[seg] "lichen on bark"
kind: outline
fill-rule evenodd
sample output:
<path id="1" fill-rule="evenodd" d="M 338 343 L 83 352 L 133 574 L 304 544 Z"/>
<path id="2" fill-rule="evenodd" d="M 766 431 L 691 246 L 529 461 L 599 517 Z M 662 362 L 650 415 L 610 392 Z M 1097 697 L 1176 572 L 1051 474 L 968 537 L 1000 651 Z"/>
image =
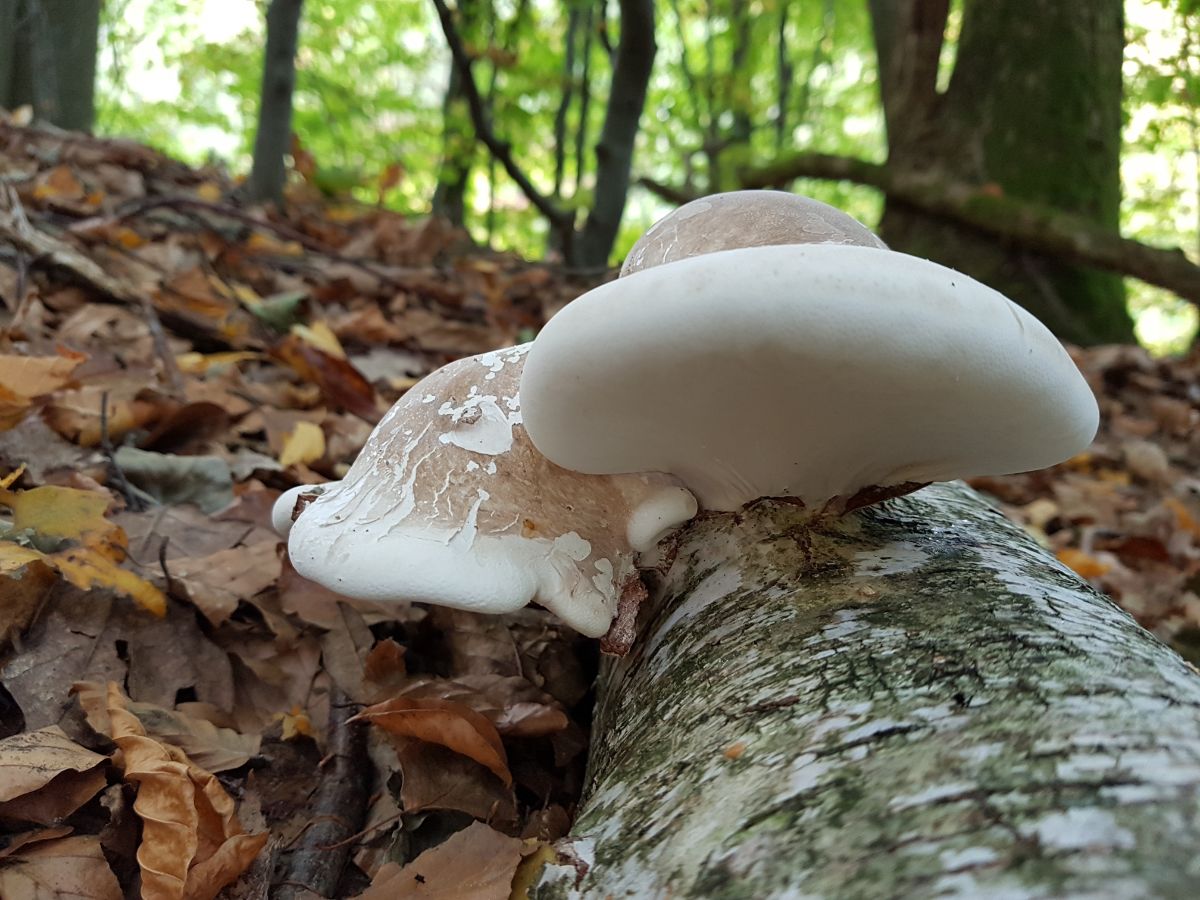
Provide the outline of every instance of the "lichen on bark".
<path id="1" fill-rule="evenodd" d="M 795 507 L 763 502 L 742 513 L 704 517 L 688 529 L 633 650 L 601 676 L 587 795 L 560 866 L 548 868 L 534 896 L 740 897 L 1047 896 L 1194 896 L 1200 860 L 1200 675 L 963 485 L 939 485 L 850 516 L 822 532 L 807 528 Z M 588 867 L 581 879 L 570 855 Z"/>

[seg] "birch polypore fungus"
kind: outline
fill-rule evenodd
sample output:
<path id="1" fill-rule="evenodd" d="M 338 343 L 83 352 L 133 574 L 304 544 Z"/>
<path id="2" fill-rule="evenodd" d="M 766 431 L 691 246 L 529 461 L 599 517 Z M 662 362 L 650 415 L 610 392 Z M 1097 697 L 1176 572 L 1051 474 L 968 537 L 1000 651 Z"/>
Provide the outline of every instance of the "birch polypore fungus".
<path id="1" fill-rule="evenodd" d="M 296 488 L 280 497 L 275 512 L 277 529 L 288 534 L 288 553 L 298 573 L 346 596 L 377 601 L 418 601 L 489 613 L 511 612 L 535 600 L 587 637 L 606 634 L 625 592 L 640 590 L 634 557 L 696 514 L 696 500 L 667 475 L 591 476 L 561 468 L 538 453 L 524 431 L 518 385 L 529 344 L 456 361 L 436 371 L 409 390 L 381 420 L 343 481 L 322 486 L 322 492 L 309 501 L 310 488 Z"/>
<path id="2" fill-rule="evenodd" d="M 820 201 L 782 191 L 748 190 L 714 194 L 689 202 L 656 222 L 632 247 L 621 268 L 621 277 L 656 266 L 704 254 L 743 247 L 817 243 L 848 244 L 886 249 L 886 245 L 868 228 L 846 213 Z"/>
<path id="3" fill-rule="evenodd" d="M 815 512 L 839 512 L 916 489 L 929 482 L 1033 470 L 1062 461 L 1086 447 L 1096 432 L 1099 411 L 1088 386 L 1062 346 L 1037 319 L 995 291 L 949 268 L 887 249 L 865 228 L 831 207 L 776 192 L 746 192 L 696 200 L 669 215 L 635 245 L 621 277 L 578 298 L 547 323 L 530 351 L 521 385 L 527 431 L 537 449 L 560 466 L 591 474 L 655 471 L 676 475 L 709 510 L 732 510 L 761 497 L 793 497 Z"/>

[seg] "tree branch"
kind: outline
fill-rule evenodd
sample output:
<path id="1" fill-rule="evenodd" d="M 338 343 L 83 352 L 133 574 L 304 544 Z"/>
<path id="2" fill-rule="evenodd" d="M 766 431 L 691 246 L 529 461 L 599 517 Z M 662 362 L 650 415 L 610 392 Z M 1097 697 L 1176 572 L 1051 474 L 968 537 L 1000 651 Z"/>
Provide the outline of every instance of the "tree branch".
<path id="1" fill-rule="evenodd" d="M 620 0 L 621 25 L 603 127 L 595 149 L 596 163 L 595 197 L 575 246 L 566 256 L 574 265 L 584 268 L 606 265 L 614 243 L 626 202 L 635 143 L 657 47 L 655 40 L 655 13 L 653 0 Z"/>
<path id="2" fill-rule="evenodd" d="M 738 179 L 742 188 L 783 187 L 798 178 L 847 181 L 879 189 L 894 201 L 1044 254 L 1131 277 L 1171 291 L 1183 299 L 1200 305 L 1200 269 L 1181 250 L 1157 248 L 1122 236 L 1079 216 L 1006 196 L 996 185 L 975 185 L 908 173 L 898 173 L 885 165 L 853 158 L 803 152 L 760 167 L 742 169 Z M 657 195 L 676 203 L 694 199 L 681 190 L 643 178 L 639 183 Z"/>
<path id="3" fill-rule="evenodd" d="M 537 189 L 526 175 L 517 165 L 511 153 L 511 145 L 498 137 L 492 127 L 472 72 L 472 61 L 453 22 L 453 15 L 443 0 L 432 0 L 437 12 L 441 26 L 453 59 L 461 75 L 463 93 L 467 101 L 473 125 L 477 136 L 525 195 L 532 205 L 550 221 L 553 228 L 570 231 L 575 223 L 572 212 L 559 207 Z"/>

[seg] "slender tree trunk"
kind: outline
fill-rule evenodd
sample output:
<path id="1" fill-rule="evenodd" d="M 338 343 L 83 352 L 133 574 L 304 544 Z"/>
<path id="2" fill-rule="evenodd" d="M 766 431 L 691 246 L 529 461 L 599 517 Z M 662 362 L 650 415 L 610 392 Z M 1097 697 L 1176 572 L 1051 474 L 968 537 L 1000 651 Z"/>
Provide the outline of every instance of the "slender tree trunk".
<path id="1" fill-rule="evenodd" d="M 593 3 L 588 3 L 585 10 L 584 39 L 581 55 L 581 62 L 579 92 L 580 98 L 578 116 L 578 123 L 575 135 L 575 188 L 573 194 L 577 194 L 586 168 L 586 149 L 588 145 L 591 92 L 591 60 L 594 37 L 597 29 L 595 21 L 597 8 Z"/>
<path id="2" fill-rule="evenodd" d="M 470 172 L 470 160 L 474 137 L 468 135 L 464 126 L 469 127 L 469 120 L 464 112 L 465 100 L 462 93 L 461 76 L 458 66 L 450 61 L 447 86 L 443 101 L 443 147 L 437 182 L 432 202 L 432 210 L 434 214 L 445 218 L 455 225 L 461 227 L 465 224 L 466 188 Z"/>
<path id="3" fill-rule="evenodd" d="M 1122 0 L 1040 0 L 1024 5 L 965 0 L 956 64 L 947 93 L 936 93 L 938 63 L 949 0 L 870 0 L 881 75 L 880 82 L 889 139 L 889 167 L 909 173 L 928 173 L 992 187 L 998 192 L 1084 216 L 1116 233 L 1118 228 L 1123 32 Z M 1016 299 L 1049 325 L 1060 337 L 1082 343 L 1131 340 L 1132 326 L 1124 305 L 1123 285 L 1118 278 L 1009 247 L 889 202 L 881 226 L 882 237 L 895 248 L 961 269 Z"/>
<path id="4" fill-rule="evenodd" d="M 11 109 L 27 104 L 31 105 L 37 118 L 65 129 L 89 132 L 94 122 L 94 90 L 99 24 L 100 0 L 0 0 L 0 106 Z"/>
<path id="5" fill-rule="evenodd" d="M 775 120 L 775 147 L 777 154 L 785 148 L 788 129 L 788 111 L 794 74 L 794 65 L 791 58 L 787 37 L 788 16 L 790 4 L 787 0 L 780 0 L 778 15 L 776 56 L 777 82 L 777 108 Z"/>
<path id="6" fill-rule="evenodd" d="M 449 65 L 448 79 L 442 107 L 443 120 L 442 157 L 439 168 L 438 179 L 432 202 L 432 213 L 443 217 L 458 227 L 465 226 L 466 196 L 474 152 L 475 139 L 472 132 L 466 99 L 463 91 L 460 67 L 451 59 Z M 470 31 L 474 11 L 470 0 L 459 0 L 460 27 L 465 31 Z"/>
<path id="7" fill-rule="evenodd" d="M 248 196 L 255 202 L 282 202 L 286 174 L 284 158 L 290 147 L 293 94 L 295 82 L 295 60 L 303 0 L 271 0 L 266 17 L 266 43 L 259 113 L 252 168 L 247 184 Z"/>
<path id="8" fill-rule="evenodd" d="M 554 120 L 554 155 L 555 161 L 553 194 L 557 198 L 561 198 L 566 163 L 567 117 L 574 94 L 576 75 L 576 51 L 580 26 L 583 16 L 583 10 L 572 2 L 569 10 L 566 30 L 564 62 L 560 101 Z"/>
<path id="9" fill-rule="evenodd" d="M 573 241 L 571 262 L 585 268 L 606 266 L 616 239 L 628 192 L 634 147 L 656 50 L 654 0 L 620 0 L 621 27 L 603 128 L 596 149 L 597 164 L 595 198 L 582 231 Z"/>
<path id="10" fill-rule="evenodd" d="M 962 485 L 939 485 L 847 517 L 820 534 L 806 529 L 795 507 L 765 502 L 739 513 L 704 516 L 684 534 L 674 563 L 656 592 L 631 655 L 606 668 L 599 685 L 587 792 L 560 864 L 546 868 L 532 897 L 759 898 L 808 897 L 1195 897 L 1200 862 L 1200 674 L 1044 552 L 1033 540 Z"/>

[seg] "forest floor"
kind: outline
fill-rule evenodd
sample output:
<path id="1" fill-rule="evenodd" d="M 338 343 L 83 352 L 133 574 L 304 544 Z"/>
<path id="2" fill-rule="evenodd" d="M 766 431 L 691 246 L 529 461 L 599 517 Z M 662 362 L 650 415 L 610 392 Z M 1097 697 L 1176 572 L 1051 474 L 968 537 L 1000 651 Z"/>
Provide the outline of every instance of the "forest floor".
<path id="1" fill-rule="evenodd" d="M 493 619 L 437 608 L 354 606 L 295 575 L 270 524 L 271 505 L 282 489 L 341 477 L 382 413 L 420 377 L 454 358 L 528 340 L 551 314 L 589 286 L 552 267 L 477 249 L 450 227 L 323 196 L 297 181 L 285 217 L 237 203 L 235 186 L 220 170 L 193 170 L 139 145 L 0 124 L 0 514 L 0 657 L 0 896 L 119 898 L 138 887 L 144 897 L 264 897 L 271 883 L 374 898 L 406 896 L 424 884 L 460 898 L 518 897 L 552 841 L 567 831 L 583 777 L 596 649 L 536 608 Z M 1051 470 L 975 481 L 1060 558 L 1195 662 L 1200 653 L 1200 359 L 1155 360 L 1136 347 L 1102 347 L 1073 353 L 1102 404 L 1103 426 L 1090 450 Z M 350 857 L 343 882 L 329 884 L 340 851 Z"/>

